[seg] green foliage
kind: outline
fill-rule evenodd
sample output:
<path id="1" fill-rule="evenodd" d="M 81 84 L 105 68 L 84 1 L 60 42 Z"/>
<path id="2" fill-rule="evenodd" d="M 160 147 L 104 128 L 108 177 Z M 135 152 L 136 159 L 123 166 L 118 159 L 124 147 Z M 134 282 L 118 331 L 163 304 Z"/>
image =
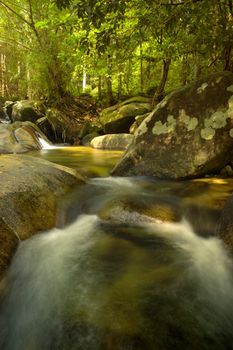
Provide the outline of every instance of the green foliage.
<path id="1" fill-rule="evenodd" d="M 77 95 L 87 90 L 100 98 L 110 102 L 115 98 L 120 99 L 122 96 L 155 91 L 157 87 L 163 90 L 167 79 L 166 89 L 170 90 L 214 70 L 233 69 L 233 65 L 231 56 L 233 44 L 232 28 L 233 18 L 231 0 L 191 0 L 187 1 L 173 0 L 58 0 L 49 2 L 44 0 L 6 0 L 0 2 L 0 50 L 6 57 L 6 67 L 5 78 L 9 95 L 38 95 L 58 99 L 66 94 Z M 83 86 L 83 73 L 87 73 L 87 87 Z"/>

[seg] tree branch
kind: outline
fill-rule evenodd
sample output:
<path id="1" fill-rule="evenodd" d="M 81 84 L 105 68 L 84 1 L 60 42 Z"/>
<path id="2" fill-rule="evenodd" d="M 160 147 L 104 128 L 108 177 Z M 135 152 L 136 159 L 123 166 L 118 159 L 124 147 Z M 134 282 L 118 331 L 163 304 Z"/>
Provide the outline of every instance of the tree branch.
<path id="1" fill-rule="evenodd" d="M 31 22 L 30 21 L 30 26 L 36 36 L 39 43 L 40 45 L 41 43 L 40 39 L 39 34 L 35 26 L 34 18 L 33 17 L 33 13 L 31 0 L 28 0 L 29 10 L 29 15 Z"/>
<path id="2" fill-rule="evenodd" d="M 6 2 L 0 1 L 0 5 L 1 5 L 7 9 L 9 11 L 16 15 L 19 19 L 25 23 L 30 27 L 31 27 L 31 23 L 28 21 L 22 16 L 18 13 L 12 8 L 5 3 Z"/>
<path id="3" fill-rule="evenodd" d="M 24 17 L 16 11 L 10 6 L 4 2 L 2 1 L 0 1 L 0 5 L 2 5 L 6 10 L 11 12 L 12 13 L 17 17 L 24 23 L 28 25 L 34 33 L 38 41 L 39 45 L 41 45 L 41 43 L 40 39 L 39 34 L 35 26 L 35 24 L 33 18 L 32 7 L 31 2 L 32 1 L 28 0 L 29 6 L 29 13 L 31 22 L 29 21 Z"/>

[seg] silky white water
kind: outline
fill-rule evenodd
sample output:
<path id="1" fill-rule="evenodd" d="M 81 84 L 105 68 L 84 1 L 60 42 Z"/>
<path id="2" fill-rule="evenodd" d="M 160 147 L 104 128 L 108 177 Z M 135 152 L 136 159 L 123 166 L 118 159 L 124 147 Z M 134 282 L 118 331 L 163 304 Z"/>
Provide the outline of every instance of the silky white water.
<path id="1" fill-rule="evenodd" d="M 38 137 L 39 142 L 43 150 L 51 150 L 61 148 L 63 147 L 52 145 L 54 144 L 49 143 L 44 139 L 40 137 Z"/>
<path id="2" fill-rule="evenodd" d="M 130 199 L 134 203 L 141 201 L 150 202 L 152 196 L 156 203 L 171 203 L 175 207 L 179 206 L 173 196 L 162 198 L 160 184 L 157 192 L 153 194 L 151 187 L 145 180 L 140 181 L 113 179 L 92 180 L 82 189 L 78 189 L 63 208 L 64 215 L 62 223 L 74 221 L 67 226 L 37 235 L 25 242 L 21 243 L 7 275 L 2 284 L 2 293 L 0 307 L 0 349 L 7 350 L 72 350 L 123 350 L 212 349 L 220 350 L 233 348 L 233 282 L 232 261 L 221 241 L 214 237 L 201 237 L 198 232 L 194 232 L 191 222 L 185 216 L 185 209 L 179 222 L 163 222 L 154 218 L 144 221 L 145 214 L 124 206 L 113 219 L 107 220 L 102 217 L 102 208 L 107 208 L 125 198 Z M 70 218 L 68 214 L 72 206 L 73 213 Z M 124 210 L 130 214 L 125 215 Z"/>

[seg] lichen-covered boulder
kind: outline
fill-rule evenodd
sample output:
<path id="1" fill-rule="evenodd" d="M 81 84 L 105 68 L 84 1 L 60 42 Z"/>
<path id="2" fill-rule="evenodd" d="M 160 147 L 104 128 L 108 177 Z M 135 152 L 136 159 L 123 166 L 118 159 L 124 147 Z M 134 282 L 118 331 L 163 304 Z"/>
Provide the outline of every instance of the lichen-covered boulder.
<path id="1" fill-rule="evenodd" d="M 122 150 L 127 149 L 127 148 L 132 141 L 133 137 L 133 135 L 129 134 L 111 134 L 107 135 L 99 136 L 93 138 L 90 143 L 91 147 L 98 149 L 107 149 L 111 150 L 115 149 Z"/>
<path id="2" fill-rule="evenodd" d="M 130 134 L 134 134 L 135 132 L 143 121 L 144 121 L 145 118 L 149 116 L 149 113 L 147 113 L 145 114 L 136 116 L 135 119 L 134 123 L 131 125 L 130 130 Z"/>
<path id="3" fill-rule="evenodd" d="M 32 150 L 37 150 L 42 149 L 41 140 L 45 140 L 48 144 L 49 141 L 36 125 L 31 122 L 15 122 L 12 124 L 0 124 L 0 153 L 23 153 Z"/>
<path id="4" fill-rule="evenodd" d="M 152 110 L 151 101 L 149 98 L 139 96 L 139 97 L 132 98 L 114 106 L 104 109 L 100 115 L 100 121 L 103 126 L 105 134 L 118 133 L 128 133 L 131 125 L 133 124 L 136 116 L 144 114 Z"/>
<path id="5" fill-rule="evenodd" d="M 38 101 L 24 100 L 20 101 L 18 101 L 13 104 L 12 109 L 11 117 L 12 121 L 30 121 L 34 123 L 35 123 L 37 119 L 41 118 L 45 113 L 45 108 L 42 102 Z"/>
<path id="6" fill-rule="evenodd" d="M 10 259 L 16 248 L 20 240 L 26 239 L 37 232 L 47 230 L 55 226 L 57 215 L 57 211 L 59 200 L 70 190 L 75 186 L 83 184 L 84 180 L 78 175 L 76 171 L 38 158 L 26 155 L 0 155 L 0 181 L 1 185 L 0 190 L 0 276 L 9 263 Z"/>
<path id="7" fill-rule="evenodd" d="M 178 90 L 170 94 L 158 104 L 154 111 L 145 119 L 136 131 L 134 139 L 132 143 L 123 157 L 112 171 L 113 175 L 123 176 L 140 175 L 153 175 L 160 178 L 182 179 L 187 178 L 193 178 L 210 173 L 217 173 L 227 164 L 230 159 L 233 148 L 233 74 L 229 72 L 220 72 L 209 76 L 204 79 L 195 82 L 191 85 Z"/>

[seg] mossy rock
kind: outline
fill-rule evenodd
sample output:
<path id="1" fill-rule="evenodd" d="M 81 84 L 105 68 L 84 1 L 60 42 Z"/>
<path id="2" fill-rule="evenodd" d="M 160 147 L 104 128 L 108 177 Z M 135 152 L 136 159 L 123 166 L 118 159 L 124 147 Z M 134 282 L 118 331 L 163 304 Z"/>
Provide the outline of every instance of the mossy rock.
<path id="1" fill-rule="evenodd" d="M 149 116 L 149 113 L 145 113 L 147 114 L 140 115 L 135 117 L 135 120 L 133 124 L 131 125 L 130 130 L 130 134 L 134 134 L 135 133 L 137 129 L 144 120 L 145 119 Z"/>
<path id="2" fill-rule="evenodd" d="M 175 91 L 164 98 L 141 124 L 134 135 L 134 139 L 129 148 L 122 158 L 113 170 L 112 174 L 118 176 L 129 176 L 140 175 L 154 176 L 165 179 L 181 179 L 201 177 L 207 174 L 218 174 L 223 167 L 230 162 L 233 145 L 233 73 L 229 72 L 221 72 L 212 74 L 203 79 L 196 81 L 188 86 Z"/>
<path id="3" fill-rule="evenodd" d="M 11 117 L 13 121 L 30 121 L 35 123 L 37 119 L 41 118 L 45 113 L 45 107 L 41 101 L 40 101 L 21 100 L 23 101 L 17 101 L 17 102 L 13 104 Z"/>
<path id="4" fill-rule="evenodd" d="M 103 110 L 100 116 L 100 121 L 103 126 L 105 134 L 118 133 L 128 133 L 130 128 L 134 121 L 136 116 L 144 114 L 151 111 L 152 109 L 151 103 L 150 99 L 143 97 L 136 97 L 125 101 L 112 107 Z"/>

